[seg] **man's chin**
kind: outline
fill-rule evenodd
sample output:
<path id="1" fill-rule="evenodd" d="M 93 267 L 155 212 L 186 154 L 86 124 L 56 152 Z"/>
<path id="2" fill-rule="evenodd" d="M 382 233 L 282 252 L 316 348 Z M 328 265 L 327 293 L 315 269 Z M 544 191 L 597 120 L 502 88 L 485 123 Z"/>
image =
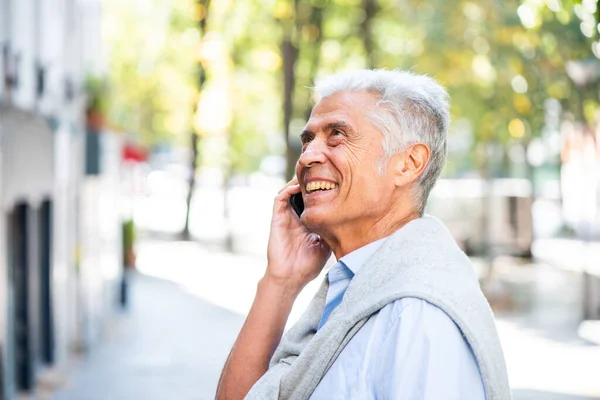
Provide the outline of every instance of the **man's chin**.
<path id="1" fill-rule="evenodd" d="M 319 228 L 327 224 L 327 215 L 319 210 L 315 210 L 311 208 L 312 209 L 305 209 L 301 217 L 301 223 L 305 226 L 310 230 L 314 232 Z"/>

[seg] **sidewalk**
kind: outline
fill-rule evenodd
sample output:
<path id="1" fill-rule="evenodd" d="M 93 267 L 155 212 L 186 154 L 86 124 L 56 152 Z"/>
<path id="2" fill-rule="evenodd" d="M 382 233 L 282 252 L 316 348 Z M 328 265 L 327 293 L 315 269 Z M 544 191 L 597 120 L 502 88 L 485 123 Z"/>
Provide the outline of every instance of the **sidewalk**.
<path id="1" fill-rule="evenodd" d="M 187 293 L 177 284 L 137 274 L 131 284 L 131 304 L 127 314 L 117 321 L 113 335 L 91 353 L 90 357 L 81 364 L 81 368 L 69 379 L 69 384 L 52 398 L 56 400 L 163 400 L 169 399 L 210 400 L 214 398 L 219 375 L 230 348 L 243 322 L 242 316 L 206 302 L 191 294 Z"/>
<path id="2" fill-rule="evenodd" d="M 114 336 L 97 349 L 70 380 L 71 385 L 56 395 L 55 400 L 146 399 L 212 399 L 222 365 L 250 307 L 258 281 L 264 272 L 266 261 L 264 257 L 224 253 L 193 242 L 145 241 L 140 245 L 138 263 L 141 275 L 137 275 L 132 287 L 132 302 L 129 314 L 119 321 Z M 600 399 L 600 347 L 580 338 L 577 331 L 581 312 L 581 274 L 540 264 L 517 265 L 509 260 L 499 260 L 495 267 L 495 275 L 508 294 L 508 301 L 495 310 L 499 332 L 505 352 L 514 400 L 583 400 Z M 308 286 L 296 302 L 288 326 L 297 319 L 318 287 L 319 278 Z"/>
<path id="3" fill-rule="evenodd" d="M 600 399 L 600 346 L 581 338 L 578 331 L 582 313 L 582 274 L 570 271 L 566 271 L 544 264 L 512 265 L 500 263 L 497 267 L 496 276 L 508 292 L 508 304 L 495 310 L 497 324 L 505 355 L 514 400 L 583 400 Z"/>

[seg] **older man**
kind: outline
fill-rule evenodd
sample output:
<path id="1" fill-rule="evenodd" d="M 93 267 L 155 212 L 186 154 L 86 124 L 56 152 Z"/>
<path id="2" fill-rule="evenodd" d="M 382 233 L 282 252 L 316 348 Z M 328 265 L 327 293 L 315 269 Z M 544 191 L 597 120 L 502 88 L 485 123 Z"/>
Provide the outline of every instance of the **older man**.
<path id="1" fill-rule="evenodd" d="M 428 196 L 445 163 L 449 112 L 446 92 L 434 80 L 407 72 L 365 70 L 334 75 L 318 83 L 315 90 L 320 97 L 301 136 L 303 149 L 296 168 L 296 178 L 285 186 L 275 199 L 268 250 L 268 267 L 260 283 L 250 312 L 225 365 L 218 388 L 217 399 L 444 399 L 477 399 L 502 400 L 510 398 L 505 364 L 492 314 L 468 260 L 439 221 L 423 214 Z M 332 251 L 338 261 L 329 271 L 325 281 L 299 322 L 282 338 L 284 326 L 296 296 L 307 283 L 319 275 Z M 290 196 L 301 192 L 305 207 L 299 219 L 290 206 Z"/>

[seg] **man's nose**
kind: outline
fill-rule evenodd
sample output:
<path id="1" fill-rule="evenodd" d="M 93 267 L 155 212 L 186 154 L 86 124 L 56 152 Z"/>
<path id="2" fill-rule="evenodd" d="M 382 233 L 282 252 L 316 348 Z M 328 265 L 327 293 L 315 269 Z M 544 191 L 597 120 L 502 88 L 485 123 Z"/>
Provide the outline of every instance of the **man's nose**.
<path id="1" fill-rule="evenodd" d="M 314 166 L 318 164 L 322 164 L 326 161 L 326 157 L 325 153 L 326 149 L 326 144 L 321 140 L 317 139 L 313 139 L 307 146 L 301 154 L 299 160 L 299 164 L 305 167 L 310 167 Z"/>

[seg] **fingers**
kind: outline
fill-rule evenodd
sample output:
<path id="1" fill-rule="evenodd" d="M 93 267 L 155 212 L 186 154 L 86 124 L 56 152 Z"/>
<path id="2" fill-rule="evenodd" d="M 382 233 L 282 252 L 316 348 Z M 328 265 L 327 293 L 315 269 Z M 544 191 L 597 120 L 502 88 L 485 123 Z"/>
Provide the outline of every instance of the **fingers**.
<path id="1" fill-rule="evenodd" d="M 295 177 L 290 181 L 281 189 L 280 189 L 278 193 L 280 194 L 281 193 L 289 187 L 293 185 L 298 185 L 298 181 L 296 177 Z"/>
<path id="2" fill-rule="evenodd" d="M 291 196 L 297 193 L 301 193 L 300 185 L 296 184 L 289 184 L 283 188 L 275 198 L 274 207 L 274 212 L 282 212 L 290 208 L 291 208 L 290 201 Z"/>
<path id="3" fill-rule="evenodd" d="M 283 188 L 279 190 L 278 194 L 275 198 L 274 205 L 274 212 L 282 212 L 291 207 L 289 203 L 291 196 L 301 191 L 300 186 L 296 177 L 295 177 L 287 183 Z"/>
<path id="4" fill-rule="evenodd" d="M 279 193 L 285 195 L 288 197 L 288 198 L 297 193 L 300 193 L 301 191 L 300 185 L 299 184 L 295 184 L 295 185 L 288 186 L 286 189 Z"/>

